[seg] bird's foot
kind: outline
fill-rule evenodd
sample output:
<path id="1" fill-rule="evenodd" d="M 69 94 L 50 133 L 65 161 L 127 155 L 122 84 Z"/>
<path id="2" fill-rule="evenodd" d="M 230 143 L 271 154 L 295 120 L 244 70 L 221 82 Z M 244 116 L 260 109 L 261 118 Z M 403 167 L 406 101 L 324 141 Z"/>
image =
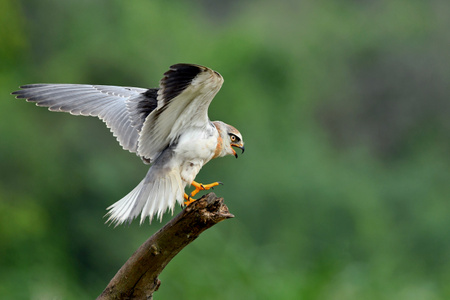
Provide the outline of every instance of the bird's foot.
<path id="1" fill-rule="evenodd" d="M 185 192 L 184 197 L 186 201 L 183 203 L 187 206 L 197 200 L 195 199 L 191 198 L 196 195 L 199 191 L 213 189 L 213 187 L 217 186 L 220 184 L 224 184 L 221 182 L 216 182 L 209 184 L 207 184 L 205 185 L 194 181 L 190 184 L 196 188 L 194 189 L 196 190 L 192 191 L 188 196 Z"/>
<path id="2" fill-rule="evenodd" d="M 184 194 L 184 199 L 187 200 L 183 203 L 187 206 L 188 206 L 192 203 L 196 201 L 197 199 L 192 198 L 188 195 L 185 192 Z"/>
<path id="3" fill-rule="evenodd" d="M 205 184 L 198 183 L 194 181 L 190 184 L 195 187 L 195 190 L 190 193 L 190 197 L 191 197 L 195 196 L 198 192 L 202 190 L 206 190 L 213 189 L 213 187 L 217 186 L 220 184 L 224 184 L 221 182 L 216 182 L 209 184 Z"/>

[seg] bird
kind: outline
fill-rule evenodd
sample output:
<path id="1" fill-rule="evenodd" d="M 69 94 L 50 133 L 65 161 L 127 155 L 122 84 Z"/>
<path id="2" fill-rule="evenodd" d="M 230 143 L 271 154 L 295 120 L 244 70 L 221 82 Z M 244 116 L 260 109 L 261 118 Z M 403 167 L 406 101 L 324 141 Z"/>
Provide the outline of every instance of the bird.
<path id="1" fill-rule="evenodd" d="M 11 93 L 16 97 L 57 112 L 67 112 L 73 115 L 90 116 L 97 117 L 103 121 L 123 148 L 140 157 L 143 163 L 151 165 L 142 181 L 124 197 L 107 208 L 107 223 L 118 225 L 131 222 L 140 215 L 140 225 L 149 217 L 150 224 L 155 216 L 161 221 L 164 213 L 169 211 L 173 214 L 176 203 L 187 206 L 195 201 L 194 197 L 200 190 L 208 190 L 220 184 L 219 181 L 208 184 L 196 183 L 195 178 L 203 166 L 212 159 L 229 155 L 238 156 L 234 148 L 240 149 L 243 153 L 245 149 L 241 133 L 234 127 L 221 121 L 211 121 L 208 116 L 209 105 L 223 84 L 223 77 L 217 72 L 209 68 L 195 64 L 179 63 L 171 66 L 160 81 L 158 88 L 145 88 L 105 85 L 77 84 L 31 84 L 20 86 L 20 90 Z M 196 187 L 189 195 L 185 192 L 185 188 L 191 186 Z"/>

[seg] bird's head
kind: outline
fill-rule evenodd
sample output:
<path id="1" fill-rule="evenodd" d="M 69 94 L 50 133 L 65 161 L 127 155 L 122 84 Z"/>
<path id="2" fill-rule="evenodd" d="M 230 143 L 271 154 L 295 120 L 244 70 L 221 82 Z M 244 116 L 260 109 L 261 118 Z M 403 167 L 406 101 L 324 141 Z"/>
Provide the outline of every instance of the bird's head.
<path id="1" fill-rule="evenodd" d="M 220 121 L 213 122 L 219 133 L 221 142 L 220 148 L 220 153 L 217 154 L 217 156 L 233 155 L 238 159 L 238 155 L 232 147 L 240 148 L 243 154 L 245 149 L 244 144 L 242 136 L 240 132 L 234 127 Z"/>

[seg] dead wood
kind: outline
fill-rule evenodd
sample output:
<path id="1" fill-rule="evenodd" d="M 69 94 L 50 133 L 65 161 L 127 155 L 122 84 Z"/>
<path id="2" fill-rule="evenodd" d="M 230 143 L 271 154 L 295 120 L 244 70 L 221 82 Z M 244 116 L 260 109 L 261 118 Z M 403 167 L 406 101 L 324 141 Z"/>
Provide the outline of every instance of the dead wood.
<path id="1" fill-rule="evenodd" d="M 228 210 L 227 206 L 223 202 L 223 198 L 219 198 L 213 193 L 209 193 L 187 207 L 179 214 L 170 221 L 162 228 L 141 245 L 116 274 L 102 293 L 97 299 L 152 299 L 153 294 L 159 287 L 161 283 L 158 277 L 168 263 L 186 246 L 197 238 L 202 232 L 216 224 L 226 219 L 234 217 Z"/>

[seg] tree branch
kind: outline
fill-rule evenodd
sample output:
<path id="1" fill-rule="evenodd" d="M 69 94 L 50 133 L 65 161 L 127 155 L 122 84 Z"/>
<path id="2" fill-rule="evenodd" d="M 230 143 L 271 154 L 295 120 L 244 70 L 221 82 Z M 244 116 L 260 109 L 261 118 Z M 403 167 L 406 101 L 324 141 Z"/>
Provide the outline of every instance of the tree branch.
<path id="1" fill-rule="evenodd" d="M 197 238 L 202 232 L 216 224 L 226 219 L 234 217 L 228 210 L 227 206 L 223 202 L 223 198 L 219 198 L 213 193 L 209 193 L 187 207 L 137 249 L 136 251 L 121 268 L 113 278 L 97 300 L 110 299 L 152 299 L 153 293 L 159 288 L 160 282 L 158 276 L 169 262 L 186 246 Z"/>

